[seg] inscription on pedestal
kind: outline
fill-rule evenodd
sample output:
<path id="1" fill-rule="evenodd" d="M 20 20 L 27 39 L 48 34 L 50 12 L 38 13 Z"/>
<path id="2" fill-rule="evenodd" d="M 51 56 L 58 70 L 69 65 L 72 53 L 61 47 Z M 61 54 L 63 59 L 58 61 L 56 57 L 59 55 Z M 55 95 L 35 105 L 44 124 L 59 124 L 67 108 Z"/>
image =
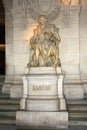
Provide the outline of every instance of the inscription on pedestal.
<path id="1" fill-rule="evenodd" d="M 57 85 L 55 83 L 51 82 L 52 83 L 47 83 L 47 81 L 42 82 L 44 81 L 42 80 L 41 79 L 42 84 L 40 83 L 36 83 L 38 82 L 33 81 L 33 83 L 30 82 L 32 81 L 28 82 L 28 93 L 26 94 L 31 95 L 35 95 L 33 96 L 38 95 L 38 96 L 41 95 L 46 95 L 44 96 L 49 95 L 57 95 Z"/>
<path id="2" fill-rule="evenodd" d="M 47 91 L 51 90 L 51 86 L 49 85 L 33 85 L 32 88 L 33 91 L 43 91 L 47 90 Z"/>

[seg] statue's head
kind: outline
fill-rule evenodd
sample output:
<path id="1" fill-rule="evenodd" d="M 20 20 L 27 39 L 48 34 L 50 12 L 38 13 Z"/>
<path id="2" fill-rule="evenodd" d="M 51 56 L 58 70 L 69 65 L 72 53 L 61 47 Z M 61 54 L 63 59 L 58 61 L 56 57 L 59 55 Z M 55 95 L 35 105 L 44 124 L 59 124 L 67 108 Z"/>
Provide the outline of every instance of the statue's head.
<path id="1" fill-rule="evenodd" d="M 47 19 L 45 15 L 40 15 L 38 19 L 39 24 L 43 25 L 47 23 Z"/>

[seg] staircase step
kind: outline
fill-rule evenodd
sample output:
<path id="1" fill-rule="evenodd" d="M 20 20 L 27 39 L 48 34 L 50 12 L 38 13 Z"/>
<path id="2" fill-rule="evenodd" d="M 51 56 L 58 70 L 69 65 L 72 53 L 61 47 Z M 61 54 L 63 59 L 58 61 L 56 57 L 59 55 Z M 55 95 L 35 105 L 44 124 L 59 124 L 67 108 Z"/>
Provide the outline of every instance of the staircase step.
<path id="1" fill-rule="evenodd" d="M 84 98 L 87 99 L 87 94 L 84 94 Z"/>
<path id="2" fill-rule="evenodd" d="M 0 124 L 7 124 L 5 125 L 10 124 L 16 124 L 16 120 L 14 119 L 0 119 Z"/>
<path id="3" fill-rule="evenodd" d="M 8 112 L 10 111 L 4 111 L 6 112 L 1 111 L 3 112 L 0 112 L 0 118 L 3 117 L 10 117 L 8 118 L 13 117 L 17 116 L 16 115 L 16 112 L 12 111 Z"/>
<path id="4" fill-rule="evenodd" d="M 5 75 L 0 75 L 0 81 L 5 80 Z"/>
<path id="5" fill-rule="evenodd" d="M 87 100 L 83 99 L 78 99 L 80 100 L 67 100 L 67 105 L 87 105 Z"/>
<path id="6" fill-rule="evenodd" d="M 75 130 L 77 125 L 78 126 L 81 128 L 77 129 L 78 130 L 83 130 L 85 129 L 81 129 L 82 125 L 84 127 L 85 125 L 86 129 L 85 130 L 87 130 L 87 121 L 71 121 L 73 120 L 69 121 L 69 125 L 74 126 L 75 126 L 75 128 L 71 130 Z"/>
<path id="7" fill-rule="evenodd" d="M 73 117 L 72 118 L 74 117 L 79 118 L 87 118 L 87 114 L 85 113 L 71 113 L 70 112 L 69 117 Z"/>
<path id="8" fill-rule="evenodd" d="M 86 97 L 87 95 L 85 95 L 85 99 L 68 99 L 67 102 L 67 106 L 69 113 L 69 120 L 73 122 L 71 123 L 75 122 L 78 123 L 78 122 L 82 123 L 80 122 L 84 123 L 85 121 L 87 125 L 87 98 Z"/>
<path id="9" fill-rule="evenodd" d="M 16 120 L 16 116 L 1 116 L 0 119 L 7 120 L 5 119 L 9 119 Z"/>
<path id="10" fill-rule="evenodd" d="M 19 110 L 20 106 L 18 105 L 5 105 L 1 104 L 3 105 L 0 104 L 0 111 L 3 111 L 8 110 L 6 111 L 15 110 L 13 111 Z"/>
<path id="11" fill-rule="evenodd" d="M 87 121 L 87 117 L 82 118 L 84 117 L 69 117 L 69 120 L 72 121 Z"/>
<path id="12" fill-rule="evenodd" d="M 76 110 L 68 110 L 69 114 L 73 113 L 78 114 L 76 113 L 87 114 L 87 109 L 86 111 Z"/>
<path id="13" fill-rule="evenodd" d="M 77 112 L 82 111 L 83 111 L 87 112 L 87 106 L 83 106 L 85 107 L 81 106 L 80 107 L 78 106 L 73 106 L 75 107 L 69 106 L 68 109 L 70 111 L 79 111 Z"/>
<path id="14" fill-rule="evenodd" d="M 20 99 L 10 99 L 10 95 L 8 94 L 3 94 L 2 91 L 2 87 L 5 77 L 4 76 L 0 76 L 0 125 L 4 124 L 3 125 L 7 124 L 5 125 L 9 124 L 7 125 L 11 124 L 9 125 L 13 124 L 11 125 L 16 124 L 16 111 L 20 109 Z"/>
<path id="15" fill-rule="evenodd" d="M 69 108 L 69 112 L 81 112 L 82 113 L 87 112 L 87 108 L 78 108 L 80 109 L 76 108 Z"/>
<path id="16" fill-rule="evenodd" d="M 10 98 L 9 94 L 0 94 L 0 99 L 10 99 Z"/>
<path id="17" fill-rule="evenodd" d="M 0 99 L 0 104 L 5 104 L 9 105 L 7 104 L 16 105 L 14 104 L 18 105 L 17 104 L 19 105 L 20 103 L 20 99 Z"/>

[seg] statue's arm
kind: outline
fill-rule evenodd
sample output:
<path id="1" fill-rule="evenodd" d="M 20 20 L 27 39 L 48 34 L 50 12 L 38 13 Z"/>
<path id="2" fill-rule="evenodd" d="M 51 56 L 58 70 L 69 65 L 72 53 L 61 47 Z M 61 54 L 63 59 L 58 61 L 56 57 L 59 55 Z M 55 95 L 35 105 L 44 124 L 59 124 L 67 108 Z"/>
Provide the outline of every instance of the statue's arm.
<path id="1" fill-rule="evenodd" d="M 59 28 L 57 28 L 54 24 L 53 26 L 54 32 L 54 37 L 55 35 L 56 42 L 59 42 L 57 43 L 61 42 L 61 39 L 59 33 Z"/>

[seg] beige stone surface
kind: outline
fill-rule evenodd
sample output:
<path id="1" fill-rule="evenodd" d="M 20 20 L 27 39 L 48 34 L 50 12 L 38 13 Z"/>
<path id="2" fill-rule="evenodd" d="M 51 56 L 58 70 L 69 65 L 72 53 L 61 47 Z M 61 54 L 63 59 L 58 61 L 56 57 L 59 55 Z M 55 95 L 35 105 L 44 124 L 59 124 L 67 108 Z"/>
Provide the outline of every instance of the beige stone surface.
<path id="1" fill-rule="evenodd" d="M 40 126 L 40 127 L 42 126 L 47 127 L 52 127 L 50 128 L 55 127 L 55 128 L 59 127 L 59 128 L 63 126 L 66 128 L 68 127 L 68 112 L 32 112 L 26 111 L 28 112 L 22 111 L 21 112 L 19 111 L 17 112 L 16 113 L 16 124 L 22 126 L 22 125 L 27 126 Z"/>
<path id="2" fill-rule="evenodd" d="M 22 84 L 13 84 L 12 86 L 11 84 L 10 91 L 10 97 L 13 98 L 22 98 L 23 91 L 23 87 Z"/>
<path id="3" fill-rule="evenodd" d="M 74 83 L 70 84 L 66 84 L 64 89 L 64 93 L 67 99 L 79 99 L 84 98 L 84 90 L 83 86 L 79 83 L 75 84 L 77 83 L 72 84 Z"/>
<path id="4" fill-rule="evenodd" d="M 61 67 L 30 67 L 32 68 L 27 68 L 28 70 L 28 74 L 43 74 L 41 73 L 46 74 L 61 74 L 62 70 Z"/>
<path id="5" fill-rule="evenodd" d="M 44 99 L 39 99 L 39 96 L 38 99 L 34 100 L 30 99 L 32 100 L 27 99 L 26 102 L 26 110 L 33 111 L 49 111 L 47 112 L 52 111 L 50 112 L 54 111 L 52 112 L 60 110 L 60 103 L 59 99 L 52 99 L 52 96 L 51 99 L 46 98 Z"/>

